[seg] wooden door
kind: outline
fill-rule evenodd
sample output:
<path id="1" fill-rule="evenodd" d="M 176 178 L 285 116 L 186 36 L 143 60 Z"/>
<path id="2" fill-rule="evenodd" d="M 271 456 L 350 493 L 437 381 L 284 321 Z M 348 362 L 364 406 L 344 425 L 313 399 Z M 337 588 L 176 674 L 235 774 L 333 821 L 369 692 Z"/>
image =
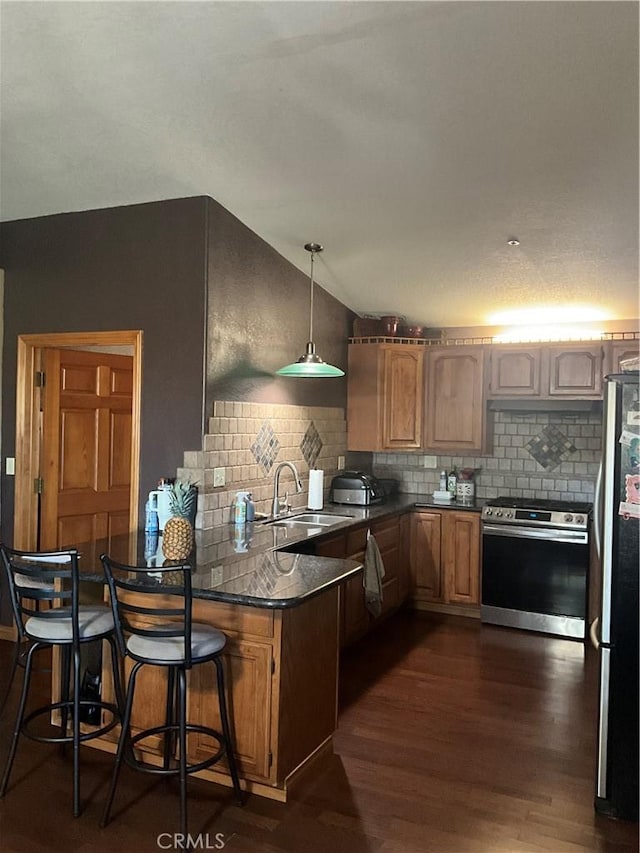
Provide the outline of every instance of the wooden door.
<path id="1" fill-rule="evenodd" d="M 547 353 L 549 360 L 549 392 L 550 396 L 581 397 L 594 397 L 598 398 L 602 396 L 602 382 L 604 351 L 602 345 L 591 346 L 579 344 L 573 346 L 565 344 L 560 346 L 549 347 Z"/>
<path id="2" fill-rule="evenodd" d="M 411 517 L 410 540 L 410 564 L 415 597 L 429 601 L 443 601 L 443 585 L 441 555 L 441 514 L 434 512 L 413 513 Z"/>
<path id="3" fill-rule="evenodd" d="M 485 442 L 484 381 L 484 351 L 482 347 L 462 346 L 428 352 L 427 372 L 426 433 L 425 444 L 427 448 L 439 451 L 483 452 Z"/>
<path id="4" fill-rule="evenodd" d="M 479 604 L 480 538 L 480 517 L 478 513 L 449 511 L 444 513 L 443 519 L 445 595 L 446 601 L 452 603 Z"/>
<path id="5" fill-rule="evenodd" d="M 534 397 L 541 396 L 541 349 L 537 347 L 512 347 L 494 346 L 491 351 L 491 361 L 489 391 L 489 397 L 517 397 L 521 396 Z"/>
<path id="6" fill-rule="evenodd" d="M 39 536 L 39 547 L 43 549 L 63 547 L 103 539 L 108 549 L 111 537 L 129 531 L 132 442 L 133 364 L 132 356 L 62 349 L 44 349 L 43 353 L 44 381 L 41 466 L 42 487 Z"/>
<path id="7" fill-rule="evenodd" d="M 412 449 L 421 447 L 422 439 L 423 360 L 424 355 L 422 350 L 412 346 L 390 346 L 383 349 L 383 381 L 382 396 L 383 402 L 382 445 L 383 449 Z"/>

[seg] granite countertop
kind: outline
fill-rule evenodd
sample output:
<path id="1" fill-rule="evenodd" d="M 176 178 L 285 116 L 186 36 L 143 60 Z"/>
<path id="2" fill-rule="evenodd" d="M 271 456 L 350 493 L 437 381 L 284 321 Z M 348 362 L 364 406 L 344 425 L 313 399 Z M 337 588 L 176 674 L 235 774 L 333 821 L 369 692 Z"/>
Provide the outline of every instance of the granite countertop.
<path id="1" fill-rule="evenodd" d="M 435 503 L 422 495 L 401 494 L 387 499 L 386 503 L 367 506 L 327 504 L 322 512 L 350 517 L 330 527 L 310 526 L 302 530 L 258 522 L 237 526 L 231 524 L 203 531 L 195 530 L 195 551 L 188 560 L 193 565 L 192 588 L 194 597 L 263 608 L 285 608 L 296 606 L 362 570 L 362 564 L 349 560 L 314 556 L 307 553 L 295 553 L 297 544 L 304 552 L 309 550 L 308 540 L 341 532 L 351 527 L 417 508 L 459 509 L 480 512 L 481 503 L 467 505 Z M 161 538 L 153 540 L 141 530 L 134 534 L 114 537 L 110 542 L 93 542 L 88 546 L 78 546 L 83 557 L 84 579 L 100 581 L 103 575 L 91 569 L 99 567 L 99 555 L 106 551 L 121 562 L 149 567 L 149 576 L 156 584 L 160 579 L 160 573 L 155 574 L 153 569 L 164 565 Z"/>

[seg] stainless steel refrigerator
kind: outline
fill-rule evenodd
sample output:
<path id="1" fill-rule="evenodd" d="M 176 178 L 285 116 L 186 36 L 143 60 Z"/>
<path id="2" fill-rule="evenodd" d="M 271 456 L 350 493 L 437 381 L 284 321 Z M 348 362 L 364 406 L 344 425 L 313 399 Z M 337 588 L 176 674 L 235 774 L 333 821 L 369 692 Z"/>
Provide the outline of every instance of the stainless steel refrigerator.
<path id="1" fill-rule="evenodd" d="M 638 648 L 640 489 L 640 399 L 638 372 L 610 375 L 606 380 L 604 414 L 603 458 L 594 511 L 596 545 L 599 549 L 602 572 L 602 602 L 599 616 L 591 625 L 591 638 L 599 653 L 599 702 L 595 806 L 598 812 L 614 817 L 632 820 L 638 820 L 639 688 L 638 668 L 639 662 Z"/>

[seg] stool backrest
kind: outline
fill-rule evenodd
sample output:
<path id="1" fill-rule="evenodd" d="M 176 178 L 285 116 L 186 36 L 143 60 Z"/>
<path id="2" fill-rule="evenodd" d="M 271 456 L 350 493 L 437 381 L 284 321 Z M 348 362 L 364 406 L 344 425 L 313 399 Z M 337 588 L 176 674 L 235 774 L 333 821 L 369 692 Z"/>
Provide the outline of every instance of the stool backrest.
<path id="1" fill-rule="evenodd" d="M 9 595 L 14 619 L 20 640 L 26 636 L 25 623 L 29 618 L 34 616 L 34 610 L 38 609 L 38 619 L 59 619 L 61 615 L 70 616 L 72 624 L 72 635 L 74 642 L 78 642 L 78 588 L 79 578 L 78 553 L 75 549 L 52 551 L 29 552 L 12 549 L 4 545 L 0 545 L 0 554 L 8 582 Z M 39 610 L 39 604 L 46 601 L 51 606 L 45 610 Z"/>
<path id="2" fill-rule="evenodd" d="M 101 558 L 109 589 L 118 645 L 122 656 L 127 654 L 126 637 L 133 635 L 153 639 L 175 637 L 184 639 L 184 664 L 188 669 L 191 665 L 192 588 L 191 581 L 191 569 L 188 564 L 174 565 L 166 567 L 142 568 L 119 563 L 103 554 Z"/>

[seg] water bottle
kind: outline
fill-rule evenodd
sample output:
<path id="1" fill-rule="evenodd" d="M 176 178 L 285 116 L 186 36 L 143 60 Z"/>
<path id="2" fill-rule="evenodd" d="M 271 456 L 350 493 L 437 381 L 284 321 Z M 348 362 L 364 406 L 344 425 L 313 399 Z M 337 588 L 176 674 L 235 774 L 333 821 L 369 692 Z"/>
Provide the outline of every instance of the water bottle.
<path id="1" fill-rule="evenodd" d="M 159 522 L 157 510 L 151 508 L 150 502 L 147 500 L 145 507 L 145 533 L 159 534 Z"/>

